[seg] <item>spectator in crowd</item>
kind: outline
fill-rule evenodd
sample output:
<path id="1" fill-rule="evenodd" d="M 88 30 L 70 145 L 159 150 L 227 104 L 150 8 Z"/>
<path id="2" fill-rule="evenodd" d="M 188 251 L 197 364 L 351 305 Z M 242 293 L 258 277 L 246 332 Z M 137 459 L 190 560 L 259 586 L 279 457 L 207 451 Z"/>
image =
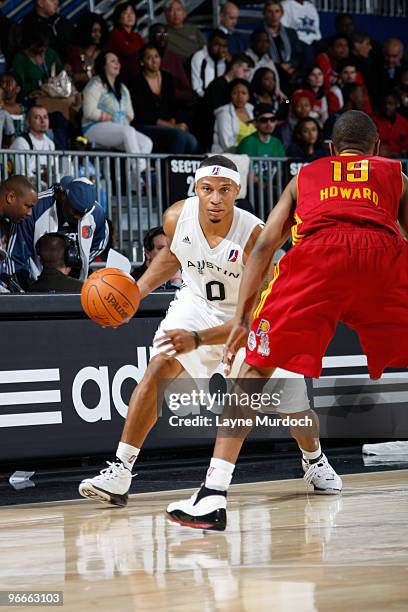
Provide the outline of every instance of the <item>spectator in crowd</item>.
<path id="1" fill-rule="evenodd" d="M 282 25 L 295 31 L 300 41 L 303 46 L 304 60 L 306 67 L 311 64 L 313 60 L 316 42 L 321 40 L 320 24 L 319 15 L 313 3 L 308 0 L 283 0 L 282 5 L 283 10 Z"/>
<path id="2" fill-rule="evenodd" d="M 291 86 L 296 84 L 301 77 L 302 53 L 300 42 L 295 31 L 290 28 L 286 28 L 281 22 L 283 14 L 282 4 L 280 0 L 266 0 L 263 12 L 264 20 L 262 27 L 267 31 L 269 38 L 269 52 L 270 56 L 278 68 L 282 90 L 288 92 Z"/>
<path id="3" fill-rule="evenodd" d="M 42 270 L 38 278 L 27 288 L 27 292 L 34 293 L 80 293 L 82 288 L 83 282 L 70 276 L 72 263 L 70 259 L 70 251 L 73 247 L 75 251 L 76 246 L 67 235 L 56 232 L 43 235 L 36 244 L 36 251 Z"/>
<path id="4" fill-rule="evenodd" d="M 383 45 L 383 67 L 380 73 L 376 95 L 376 101 L 379 103 L 385 91 L 386 92 L 393 91 L 397 86 L 400 74 L 404 69 L 408 68 L 408 64 L 404 59 L 404 46 L 402 42 L 399 38 L 388 38 Z"/>
<path id="5" fill-rule="evenodd" d="M 399 113 L 408 120 L 408 67 L 400 73 L 398 83 L 396 88 L 396 92 L 399 98 Z"/>
<path id="6" fill-rule="evenodd" d="M 315 101 L 315 97 L 312 91 L 305 89 L 299 89 L 292 94 L 288 118 L 289 125 L 292 131 L 300 120 L 306 117 L 311 117 L 318 120 L 319 114 L 312 109 Z"/>
<path id="7" fill-rule="evenodd" d="M 54 65 L 56 75 L 62 70 L 63 66 L 59 55 L 49 45 L 48 31 L 45 25 L 40 25 L 33 29 L 27 37 L 27 46 L 16 54 L 13 61 L 13 71 L 18 75 L 21 85 L 21 93 L 23 97 L 35 97 L 40 91 L 42 86 L 51 76 L 53 65 Z"/>
<path id="8" fill-rule="evenodd" d="M 34 10 L 26 15 L 21 22 L 21 33 L 23 43 L 35 33 L 46 30 L 49 46 L 64 60 L 66 52 L 72 42 L 73 34 L 73 28 L 70 21 L 58 13 L 59 5 L 59 0 L 36 0 Z"/>
<path id="9" fill-rule="evenodd" d="M 322 137 L 322 130 L 317 120 L 310 117 L 302 118 L 295 127 L 292 140 L 292 144 L 287 148 L 287 155 L 290 157 L 298 158 L 303 162 L 307 162 L 308 163 L 314 160 L 328 155 L 328 150 L 324 147 Z"/>
<path id="10" fill-rule="evenodd" d="M 2 55 L 4 59 L 0 61 L 4 66 L 9 57 L 9 36 L 12 24 L 12 22 L 1 10 L 6 1 L 0 0 L 0 56 Z"/>
<path id="11" fill-rule="evenodd" d="M 246 51 L 246 55 L 252 59 L 254 65 L 250 72 L 249 80 L 252 80 L 255 71 L 261 68 L 268 68 L 274 72 L 278 91 L 280 92 L 280 85 L 279 74 L 274 62 L 269 55 L 269 46 L 270 46 L 268 34 L 264 29 L 258 28 L 253 31 L 251 35 L 251 46 Z"/>
<path id="12" fill-rule="evenodd" d="M 330 115 L 324 126 L 323 135 L 325 140 L 330 140 L 335 122 L 345 112 L 349 110 L 357 110 L 362 111 L 364 106 L 364 94 L 362 86 L 356 83 L 345 84 L 342 90 L 344 101 L 343 107 L 338 111 Z"/>
<path id="13" fill-rule="evenodd" d="M 351 50 L 350 57 L 355 64 L 357 71 L 361 74 L 362 78 L 369 95 L 370 103 L 376 99 L 377 92 L 378 70 L 378 62 L 382 62 L 382 54 L 378 52 L 378 44 L 376 50 L 373 50 L 373 46 L 371 38 L 366 32 L 358 31 L 354 31 L 351 37 Z"/>
<path id="14" fill-rule="evenodd" d="M 10 71 L 0 75 L 0 86 L 4 91 L 3 107 L 12 117 L 21 120 L 24 111 L 22 105 L 17 102 L 17 98 L 21 90 L 18 78 L 16 74 Z"/>
<path id="15" fill-rule="evenodd" d="M 312 92 L 314 98 L 312 104 L 312 111 L 317 114 L 316 117 L 322 128 L 329 115 L 338 110 L 343 106 L 343 97 L 340 89 L 337 85 L 333 85 L 326 90 L 324 82 L 324 76 L 320 66 L 312 66 L 306 74 L 302 89 Z"/>
<path id="16" fill-rule="evenodd" d="M 12 145 L 12 150 L 21 151 L 27 151 L 31 150 L 48 152 L 47 151 L 55 151 L 55 143 L 46 135 L 49 128 L 49 120 L 48 111 L 44 107 L 37 105 L 33 105 L 29 110 L 27 114 L 27 131 L 16 138 Z M 41 156 L 18 156 L 17 161 L 17 171 L 31 178 L 35 178 L 39 171 L 41 189 L 45 189 L 51 178 L 48 174 L 47 155 Z M 50 168 L 54 167 L 53 161 L 51 159 Z"/>
<path id="17" fill-rule="evenodd" d="M 352 14 L 348 13 L 339 13 L 335 19 L 335 26 L 336 34 L 340 34 L 349 38 L 352 36 L 355 30 L 355 26 Z"/>
<path id="18" fill-rule="evenodd" d="M 355 61 L 352 59 L 347 58 L 338 64 L 339 78 L 339 83 L 342 87 L 347 84 L 353 83 L 357 83 L 362 86 L 364 95 L 364 106 L 363 110 L 368 114 L 371 114 L 372 110 L 370 99 L 362 74 L 358 72 Z"/>
<path id="19" fill-rule="evenodd" d="M 170 50 L 168 46 L 168 33 L 166 25 L 157 23 L 150 26 L 149 31 L 149 42 L 155 46 L 159 52 L 161 59 L 161 69 L 170 73 L 174 79 L 175 87 L 175 95 L 178 101 L 192 101 L 194 96 L 191 86 L 184 67 L 179 55 Z"/>
<path id="20" fill-rule="evenodd" d="M 224 74 L 226 69 L 226 61 L 228 53 L 227 42 L 227 35 L 220 30 L 214 30 L 209 35 L 207 44 L 193 55 L 191 59 L 191 77 L 192 87 L 198 96 L 203 97 L 205 90 L 214 79 Z"/>
<path id="21" fill-rule="evenodd" d="M 14 138 L 15 132 L 12 116 L 9 113 L 4 107 L 5 94 L 5 90 L 0 86 L 0 148 L 8 148 L 11 144 Z"/>
<path id="22" fill-rule="evenodd" d="M 95 62 L 95 75 L 86 86 L 83 92 L 83 117 L 82 122 L 83 132 L 91 143 L 99 147 L 120 149 L 129 153 L 149 154 L 152 150 L 153 144 L 150 138 L 134 129 L 130 124 L 133 120 L 134 113 L 129 92 L 126 86 L 122 83 L 120 75 L 120 63 L 116 54 L 109 52 L 101 52 Z M 141 165 L 142 170 L 146 168 L 146 163 L 143 159 Z"/>
<path id="23" fill-rule="evenodd" d="M 324 85 L 327 92 L 332 86 L 337 84 L 338 78 L 338 63 L 349 57 L 350 52 L 348 39 L 343 35 L 335 35 L 329 40 L 327 52 L 318 54 L 315 59 L 315 64 L 321 68 L 324 76 Z"/>
<path id="24" fill-rule="evenodd" d="M 113 27 L 109 36 L 106 48 L 117 55 L 122 67 L 122 77 L 125 82 L 130 82 L 137 72 L 138 66 L 138 52 L 145 42 L 141 35 L 134 31 L 137 24 L 137 17 L 133 2 L 124 2 L 117 5 L 114 9 L 112 17 Z"/>
<path id="25" fill-rule="evenodd" d="M 252 101 L 255 106 L 260 103 L 264 103 L 272 106 L 276 115 L 278 120 L 275 130 L 275 135 L 283 142 L 284 146 L 288 146 L 291 141 L 291 130 L 287 122 L 287 118 L 289 107 L 289 101 L 276 91 L 276 78 L 274 72 L 267 68 L 259 68 L 255 73 L 251 82 L 252 94 L 253 92 Z"/>
<path id="26" fill-rule="evenodd" d="M 408 152 L 408 120 L 397 112 L 399 102 L 397 94 L 393 93 L 388 93 L 381 98 L 379 112 L 371 115 L 377 127 L 380 143 L 380 154 L 386 157 L 402 158 L 407 156 Z"/>
<path id="27" fill-rule="evenodd" d="M 154 258 L 159 254 L 160 250 L 168 246 L 167 240 L 162 226 L 150 228 L 145 234 L 143 242 L 144 252 L 144 263 L 140 266 L 134 269 L 131 274 L 137 282 L 150 265 Z M 181 271 L 179 270 L 171 279 L 158 288 L 160 290 L 176 290 L 180 288 L 182 284 Z"/>
<path id="28" fill-rule="evenodd" d="M 68 50 L 67 57 L 67 63 L 69 71 L 72 75 L 73 81 L 78 91 L 82 91 L 85 86 L 92 77 L 94 73 L 94 64 L 97 57 L 106 44 L 108 33 L 107 25 L 104 19 L 101 15 L 91 12 L 87 12 L 80 16 L 76 24 L 74 32 L 74 39 L 75 45 Z"/>
<path id="29" fill-rule="evenodd" d="M 183 122 L 177 122 L 177 107 L 175 95 L 175 86 L 174 81 L 170 73 L 161 70 L 161 59 L 158 49 L 150 43 L 141 48 L 139 54 L 141 66 L 141 70 L 134 81 L 131 92 L 135 113 L 135 124 L 141 132 L 148 135 L 154 142 L 154 152 L 166 152 L 178 154 L 193 154 L 198 152 L 199 146 L 195 137 L 189 133 L 188 126 Z"/>
<path id="30" fill-rule="evenodd" d="M 168 26 L 169 41 L 168 44 L 170 50 L 179 55 L 183 62 L 189 58 L 197 51 L 206 45 L 206 39 L 200 30 L 195 26 L 191 24 L 185 23 L 187 14 L 182 0 L 169 0 L 166 5 L 165 12 L 165 16 Z"/>
<path id="31" fill-rule="evenodd" d="M 35 246 L 42 235 L 55 232 L 60 232 L 69 236 L 76 244 L 78 251 L 79 267 L 71 272 L 83 280 L 87 277 L 90 263 L 105 249 L 109 236 L 109 230 L 102 207 L 96 202 L 96 188 L 90 180 L 84 177 L 76 178 L 66 176 L 61 179 L 60 183 L 54 185 L 48 190 L 39 195 L 38 203 L 30 217 L 18 225 L 13 227 L 9 240 L 7 270 L 11 274 L 16 276 L 23 288 L 27 288 L 30 280 L 36 280 L 40 274 L 42 266 L 38 259 Z"/>
<path id="32" fill-rule="evenodd" d="M 228 1 L 220 8 L 220 22 L 219 29 L 225 33 L 228 38 L 228 51 L 231 56 L 244 51 L 248 46 L 248 37 L 244 34 L 236 32 L 236 27 L 239 19 L 240 11 L 238 6 L 234 2 Z"/>
<path id="33" fill-rule="evenodd" d="M 277 122 L 277 118 L 271 105 L 260 103 L 254 109 L 255 126 L 256 131 L 243 139 L 238 146 L 236 152 L 239 154 L 246 154 L 251 157 L 285 157 L 285 151 L 282 142 L 273 135 Z"/>
<path id="34" fill-rule="evenodd" d="M 249 101 L 251 96 L 250 85 L 246 80 L 240 79 L 234 79 L 230 84 L 230 103 L 220 107 L 215 112 L 215 123 L 212 152 L 216 153 L 221 152 L 234 152 L 241 140 L 255 131 L 252 121 L 253 119 L 253 107 Z"/>

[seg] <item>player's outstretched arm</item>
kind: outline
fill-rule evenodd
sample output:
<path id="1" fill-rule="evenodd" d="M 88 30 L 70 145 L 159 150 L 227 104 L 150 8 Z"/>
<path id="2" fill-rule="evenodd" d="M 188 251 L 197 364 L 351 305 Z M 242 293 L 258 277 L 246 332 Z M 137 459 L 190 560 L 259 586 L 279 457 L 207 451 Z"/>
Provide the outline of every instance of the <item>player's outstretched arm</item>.
<path id="1" fill-rule="evenodd" d="M 233 325 L 231 332 L 227 340 L 224 351 L 224 362 L 228 370 L 232 363 L 235 355 L 242 344 L 248 333 L 250 325 L 250 317 L 255 304 L 259 289 L 266 274 L 274 253 L 284 242 L 293 223 L 293 212 L 297 196 L 297 177 L 294 177 L 287 186 L 277 204 L 270 213 L 265 227 L 256 242 L 247 260 L 240 287 L 239 298 Z"/>
<path id="2" fill-rule="evenodd" d="M 190 352 L 202 345 L 217 345 L 224 344 L 230 333 L 234 322 L 232 319 L 221 325 L 197 331 L 191 331 L 180 329 L 166 330 L 163 335 L 156 339 L 155 347 L 164 351 L 163 355 L 170 357 Z"/>
<path id="3" fill-rule="evenodd" d="M 138 279 L 138 284 L 142 299 L 161 285 L 171 279 L 181 267 L 178 259 L 170 250 L 178 219 L 185 201 L 179 201 L 166 210 L 163 217 L 163 227 L 167 242 L 167 247 L 163 248 L 152 261 L 145 273 Z"/>
<path id="4" fill-rule="evenodd" d="M 399 208 L 398 219 L 400 225 L 403 232 L 404 237 L 408 238 L 408 177 L 402 172 L 402 179 L 403 185 Z"/>

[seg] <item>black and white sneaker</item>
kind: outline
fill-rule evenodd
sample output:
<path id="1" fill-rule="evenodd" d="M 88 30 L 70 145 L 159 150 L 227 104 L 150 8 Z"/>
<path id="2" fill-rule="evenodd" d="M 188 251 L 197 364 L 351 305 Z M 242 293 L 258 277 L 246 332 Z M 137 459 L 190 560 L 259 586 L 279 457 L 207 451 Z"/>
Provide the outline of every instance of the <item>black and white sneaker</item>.
<path id="1" fill-rule="evenodd" d="M 328 461 L 327 457 L 323 453 L 320 458 L 312 462 L 305 461 L 302 457 L 302 466 L 304 473 L 304 479 L 307 484 L 313 485 L 315 494 L 334 495 L 341 493 L 342 487 L 342 481 L 339 475 L 335 471 Z"/>
<path id="2" fill-rule="evenodd" d="M 127 506 L 128 494 L 132 479 L 132 474 L 118 458 L 115 462 L 107 462 L 109 467 L 100 471 L 99 475 L 92 478 L 84 479 L 79 486 L 79 492 L 81 496 L 115 506 Z"/>
<path id="3" fill-rule="evenodd" d="M 207 488 L 203 484 L 200 489 L 189 499 L 171 503 L 167 508 L 167 514 L 170 521 L 182 525 L 198 529 L 222 531 L 225 530 L 227 522 L 226 508 L 227 500 L 227 492 Z"/>

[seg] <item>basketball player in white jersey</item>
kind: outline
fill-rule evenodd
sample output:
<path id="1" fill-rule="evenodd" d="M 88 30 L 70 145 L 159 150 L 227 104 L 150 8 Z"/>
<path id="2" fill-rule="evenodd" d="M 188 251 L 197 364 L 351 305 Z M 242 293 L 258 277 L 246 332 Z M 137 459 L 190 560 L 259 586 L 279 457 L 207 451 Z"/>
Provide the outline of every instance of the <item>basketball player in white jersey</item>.
<path id="1" fill-rule="evenodd" d="M 240 187 L 240 177 L 235 164 L 225 157 L 218 155 L 203 160 L 195 176 L 196 196 L 176 203 L 165 212 L 163 226 L 169 246 L 161 250 L 138 283 L 143 298 L 174 275 L 182 267 L 184 287 L 178 291 L 156 333 L 152 355 L 144 376 L 132 395 L 122 436 L 117 449 L 116 458 L 97 476 L 83 480 L 78 489 L 82 496 L 119 506 L 126 505 L 132 477 L 132 469 L 144 440 L 157 419 L 159 381 L 166 380 L 170 382 L 185 372 L 195 379 L 209 378 L 221 364 L 224 344 L 231 329 L 238 298 L 240 282 L 245 263 L 263 227 L 263 222 L 253 215 L 234 206 Z M 212 498 L 220 499 L 218 487 L 213 491 L 207 477 L 204 493 L 209 499 L 205 508 L 206 514 Z M 212 459 L 211 472 L 216 472 L 216 479 L 227 463 L 220 459 Z M 303 397 L 300 405 L 289 412 L 300 412 L 308 408 Z M 307 447 L 309 433 L 303 438 L 295 437 L 302 448 Z M 218 511 L 214 528 L 220 529 Z M 174 356 L 169 356 L 169 342 Z M 286 235 L 282 237 L 282 245 L 287 239 Z"/>

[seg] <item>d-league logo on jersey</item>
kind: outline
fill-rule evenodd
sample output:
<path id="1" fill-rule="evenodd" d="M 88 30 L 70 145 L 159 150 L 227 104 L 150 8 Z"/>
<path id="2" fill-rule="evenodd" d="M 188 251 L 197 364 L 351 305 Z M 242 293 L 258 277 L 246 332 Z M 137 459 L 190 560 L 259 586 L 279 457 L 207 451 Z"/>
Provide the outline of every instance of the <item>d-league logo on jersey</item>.
<path id="1" fill-rule="evenodd" d="M 239 254 L 239 250 L 237 249 L 231 249 L 228 258 L 228 262 L 236 262 Z"/>

